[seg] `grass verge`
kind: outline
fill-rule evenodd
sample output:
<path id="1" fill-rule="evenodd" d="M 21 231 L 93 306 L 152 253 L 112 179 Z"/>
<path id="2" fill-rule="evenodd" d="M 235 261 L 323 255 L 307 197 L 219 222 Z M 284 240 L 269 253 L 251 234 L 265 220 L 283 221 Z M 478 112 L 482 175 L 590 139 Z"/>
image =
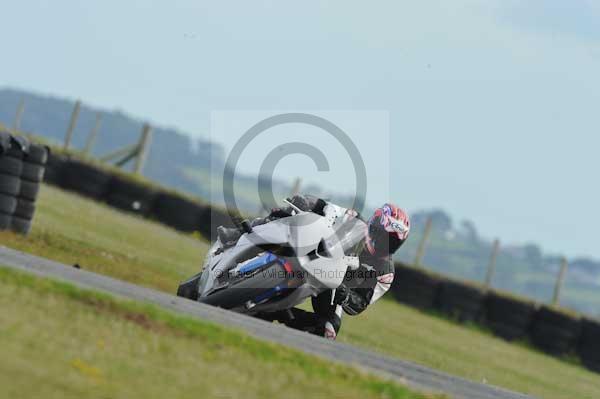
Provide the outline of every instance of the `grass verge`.
<path id="1" fill-rule="evenodd" d="M 96 292 L 79 289 L 69 284 L 42 279 L 0 267 L 0 338 L 2 353 L 0 360 L 0 381 L 5 397 L 34 398 L 79 398 L 83 397 L 112 398 L 160 398 L 169 397 L 186 398 L 209 397 L 234 398 L 263 398 L 282 394 L 290 398 L 323 397 L 420 399 L 426 397 L 397 384 L 379 379 L 351 368 L 333 364 L 287 348 L 262 342 L 246 335 L 204 322 L 175 315 L 150 305 L 118 300 Z"/>

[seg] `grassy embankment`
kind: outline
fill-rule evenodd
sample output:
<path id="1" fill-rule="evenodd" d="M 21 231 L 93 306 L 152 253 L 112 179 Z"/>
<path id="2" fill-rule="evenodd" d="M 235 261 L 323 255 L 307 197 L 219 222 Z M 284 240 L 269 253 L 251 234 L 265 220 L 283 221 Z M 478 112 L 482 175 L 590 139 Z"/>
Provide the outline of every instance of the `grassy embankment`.
<path id="1" fill-rule="evenodd" d="M 383 300 L 358 318 L 345 317 L 339 340 L 379 351 L 477 381 L 488 383 L 546 398 L 600 398 L 600 386 L 597 375 L 578 366 L 540 353 L 522 345 L 509 344 L 475 328 L 464 328 L 444 319 L 420 312 L 389 300 Z M 71 264 L 78 263 L 82 268 L 174 293 L 178 282 L 197 271 L 207 246 L 205 242 L 190 235 L 183 235 L 163 226 L 125 214 L 53 188 L 45 187 L 41 192 L 38 211 L 30 238 L 22 238 L 6 232 L 0 234 L 0 242 L 5 245 Z"/>
<path id="2" fill-rule="evenodd" d="M 337 365 L 276 345 L 268 344 L 240 333 L 207 323 L 174 315 L 149 305 L 115 300 L 109 296 L 77 289 L 71 285 L 46 280 L 0 268 L 0 346 L 2 353 L 0 360 L 0 398 L 191 398 L 206 397 L 229 398 L 261 398 L 278 396 L 283 393 L 290 398 L 320 397 L 425 399 L 425 395 L 415 393 L 402 386 L 362 373 L 353 368 Z"/>

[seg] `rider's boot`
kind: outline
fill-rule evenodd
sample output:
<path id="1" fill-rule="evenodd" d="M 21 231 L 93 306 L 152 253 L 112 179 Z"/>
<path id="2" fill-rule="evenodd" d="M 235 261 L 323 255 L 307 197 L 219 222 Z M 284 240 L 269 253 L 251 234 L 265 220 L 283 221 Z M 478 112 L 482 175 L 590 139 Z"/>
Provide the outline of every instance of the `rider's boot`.
<path id="1" fill-rule="evenodd" d="M 217 226 L 217 235 L 223 247 L 226 248 L 230 247 L 236 244 L 238 239 L 240 238 L 243 232 L 241 228 L 237 227 L 231 227 Z M 253 227 L 264 224 L 270 221 L 272 218 L 267 217 L 263 218 L 256 218 L 250 222 L 250 226 Z"/>
<path id="2" fill-rule="evenodd" d="M 339 330 L 339 324 L 334 326 L 334 322 L 328 321 L 326 321 L 323 327 L 323 337 L 329 340 L 336 340 L 337 334 Z"/>
<path id="3" fill-rule="evenodd" d="M 341 318 L 337 312 L 326 315 L 320 315 L 316 313 L 306 311 L 302 309 L 293 308 L 286 311 L 281 311 L 268 314 L 256 315 L 261 319 L 269 321 L 277 321 L 291 328 L 306 332 L 323 337 L 330 340 L 335 340 L 340 329 L 341 325 Z"/>
<path id="4" fill-rule="evenodd" d="M 343 310 L 341 306 L 332 303 L 332 296 L 334 295 L 333 291 L 326 291 L 316 296 L 311 298 L 312 306 L 317 318 L 317 323 L 316 334 L 324 337 L 330 340 L 335 340 L 341 327 Z"/>

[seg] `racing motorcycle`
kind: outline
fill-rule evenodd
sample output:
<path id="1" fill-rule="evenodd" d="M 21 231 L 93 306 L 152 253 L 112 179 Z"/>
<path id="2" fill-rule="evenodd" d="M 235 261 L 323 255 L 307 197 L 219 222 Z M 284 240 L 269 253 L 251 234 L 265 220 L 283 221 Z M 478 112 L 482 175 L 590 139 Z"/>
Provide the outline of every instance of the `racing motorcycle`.
<path id="1" fill-rule="evenodd" d="M 347 271 L 359 269 L 358 256 L 345 255 L 363 240 L 367 225 L 363 220 L 347 213 L 345 209 L 332 204 L 326 206 L 322 215 L 301 210 L 286 200 L 293 210 L 292 215 L 253 227 L 246 221 L 240 223 L 243 233 L 235 245 L 227 247 L 217 239 L 209 250 L 201 272 L 179 285 L 177 295 L 215 306 L 250 315 L 284 311 L 300 304 L 311 296 L 315 296 L 326 290 L 333 290 L 332 301 L 336 289 L 343 282 Z"/>

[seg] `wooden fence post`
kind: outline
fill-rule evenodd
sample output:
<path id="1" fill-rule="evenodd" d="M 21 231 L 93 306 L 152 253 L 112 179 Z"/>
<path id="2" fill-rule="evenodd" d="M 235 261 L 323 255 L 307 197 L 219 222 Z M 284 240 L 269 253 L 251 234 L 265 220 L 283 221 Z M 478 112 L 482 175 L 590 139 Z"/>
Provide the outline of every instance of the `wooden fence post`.
<path id="1" fill-rule="evenodd" d="M 73 113 L 72 111 L 70 122 L 65 135 L 64 148 L 66 150 L 68 150 L 71 143 L 72 136 L 79 116 L 81 104 L 81 100 L 77 100 L 74 106 Z"/>
<path id="2" fill-rule="evenodd" d="M 137 154 L 134 167 L 134 173 L 139 174 L 141 173 L 144 166 L 146 160 L 147 154 L 151 141 L 151 132 L 152 130 L 150 125 L 146 123 L 143 127 L 140 139 L 138 146 Z"/>
<path id="3" fill-rule="evenodd" d="M 495 273 L 496 263 L 499 250 L 500 243 L 498 239 L 495 239 L 493 245 L 492 251 L 487 271 L 485 282 L 485 286 L 488 290 L 491 286 L 492 280 Z"/>
<path id="4" fill-rule="evenodd" d="M 414 267 L 420 267 L 425 254 L 426 245 L 431 231 L 432 225 L 432 219 L 430 215 L 427 220 L 424 232 L 418 247 L 414 263 Z"/>
<path id="5" fill-rule="evenodd" d="M 24 112 L 25 107 L 25 103 L 24 99 L 21 99 L 18 106 L 15 116 L 13 127 L 14 130 L 17 131 L 21 128 L 20 127 L 22 116 Z"/>
<path id="6" fill-rule="evenodd" d="M 294 182 L 294 184 L 293 184 L 290 198 L 291 198 L 300 193 L 300 189 L 302 180 L 300 177 L 297 177 Z"/>
<path id="7" fill-rule="evenodd" d="M 552 302 L 553 305 L 558 306 L 560 303 L 560 295 L 566 274 L 568 266 L 568 262 L 566 257 L 563 257 L 562 260 L 560 269 L 557 278 L 554 291 Z"/>
<path id="8" fill-rule="evenodd" d="M 97 113 L 95 123 L 92 129 L 89 134 L 85 145 L 84 152 L 85 155 L 89 155 L 91 152 L 95 143 L 96 138 L 101 124 L 102 117 L 100 113 Z"/>

